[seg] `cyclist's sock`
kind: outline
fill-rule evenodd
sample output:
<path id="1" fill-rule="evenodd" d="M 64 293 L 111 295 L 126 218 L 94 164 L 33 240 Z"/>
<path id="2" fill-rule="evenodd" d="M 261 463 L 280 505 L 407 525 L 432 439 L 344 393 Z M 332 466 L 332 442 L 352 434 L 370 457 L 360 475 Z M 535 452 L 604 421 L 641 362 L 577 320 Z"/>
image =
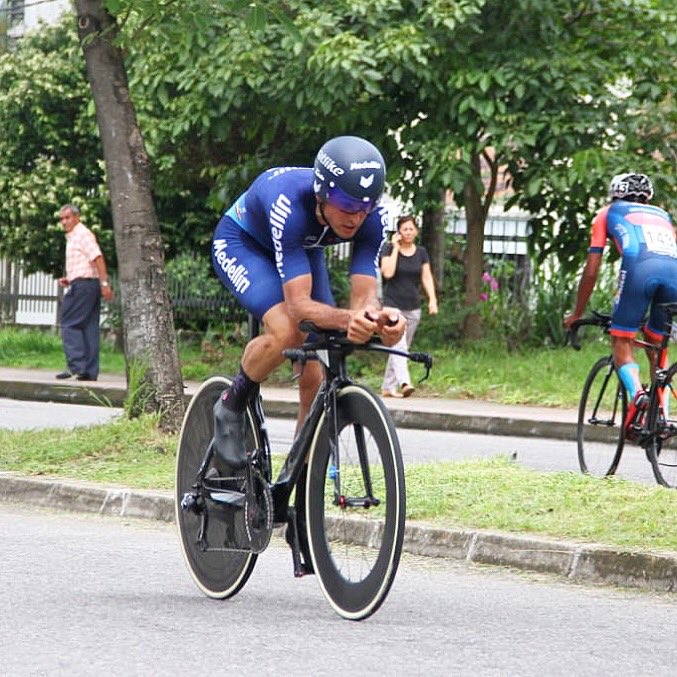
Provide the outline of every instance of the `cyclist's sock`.
<path id="1" fill-rule="evenodd" d="M 248 401 L 258 394 L 259 384 L 251 380 L 240 364 L 240 369 L 234 378 L 230 387 L 224 391 L 221 397 L 222 404 L 231 411 L 240 412 L 244 411 Z"/>
<path id="2" fill-rule="evenodd" d="M 633 362 L 629 362 L 619 367 L 617 371 L 620 379 L 624 386 L 628 395 L 629 401 L 633 401 L 637 392 L 642 388 L 639 377 L 639 365 Z"/>

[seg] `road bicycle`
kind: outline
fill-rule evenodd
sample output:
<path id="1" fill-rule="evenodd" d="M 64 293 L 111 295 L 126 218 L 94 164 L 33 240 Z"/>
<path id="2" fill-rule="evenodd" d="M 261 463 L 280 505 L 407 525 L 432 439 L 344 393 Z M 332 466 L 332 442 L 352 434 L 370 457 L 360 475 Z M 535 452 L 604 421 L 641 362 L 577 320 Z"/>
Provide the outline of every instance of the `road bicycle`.
<path id="1" fill-rule="evenodd" d="M 626 441 L 635 443 L 644 449 L 658 483 L 667 487 L 677 487 L 677 443 L 673 439 L 677 434 L 677 414 L 670 410 L 675 408 L 677 363 L 667 366 L 669 343 L 673 327 L 672 318 L 677 312 L 677 304 L 662 304 L 668 318 L 663 338 L 658 346 L 640 339 L 635 339 L 635 346 L 643 348 L 655 356 L 655 365 L 648 388 L 649 405 L 626 431 L 625 423 L 628 413 L 628 395 L 620 380 L 611 355 L 600 358 L 592 367 L 585 381 L 579 405 L 577 425 L 577 439 L 579 464 L 582 472 L 597 476 L 608 476 L 616 473 Z M 591 325 L 600 327 L 608 334 L 612 316 L 594 312 L 592 316 L 573 322 L 568 335 L 575 350 L 580 349 L 577 333 L 581 326 Z"/>
<path id="2" fill-rule="evenodd" d="M 325 596 L 335 611 L 345 619 L 360 620 L 372 615 L 385 600 L 397 571 L 404 535 L 406 498 L 404 468 L 397 433 L 390 414 L 376 393 L 349 378 L 346 359 L 357 350 L 397 354 L 426 366 L 425 379 L 429 374 L 433 359 L 426 353 L 409 353 L 384 346 L 376 339 L 364 344 L 351 344 L 342 332 L 322 330 L 308 323 L 300 324 L 303 332 L 314 332 L 315 339 L 283 354 L 302 368 L 308 360 L 320 360 L 325 378 L 274 482 L 271 452 L 260 393 L 250 400 L 246 409 L 247 466 L 241 476 L 231 476 L 220 466 L 213 445 L 213 406 L 231 380 L 218 376 L 205 381 L 190 401 L 179 437 L 176 470 L 176 516 L 184 558 L 194 582 L 209 598 L 226 599 L 240 591 L 251 575 L 259 554 L 268 547 L 274 527 L 286 525 L 285 538 L 291 549 L 294 577 L 315 573 Z"/>

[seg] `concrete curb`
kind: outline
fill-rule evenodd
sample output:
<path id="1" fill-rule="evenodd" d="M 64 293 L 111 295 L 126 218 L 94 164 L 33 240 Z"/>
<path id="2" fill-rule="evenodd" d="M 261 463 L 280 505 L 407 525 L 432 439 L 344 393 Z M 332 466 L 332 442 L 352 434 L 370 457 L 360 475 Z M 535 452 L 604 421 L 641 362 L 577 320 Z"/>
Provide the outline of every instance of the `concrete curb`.
<path id="1" fill-rule="evenodd" d="M 425 411 L 396 408 L 388 408 L 397 427 L 414 429 L 501 435 L 505 436 L 536 437 L 567 440 L 576 439 L 576 424 L 563 422 L 503 416 L 472 415 L 442 411 Z M 48 401 L 60 403 L 122 407 L 127 391 L 118 387 L 108 387 L 92 384 L 88 386 L 0 380 L 0 397 L 32 401 Z M 296 419 L 299 404 L 287 400 L 268 398 L 265 402 L 265 413 L 271 417 Z M 186 404 L 190 401 L 191 395 L 185 394 Z"/>
<path id="2" fill-rule="evenodd" d="M 454 558 L 478 564 L 488 564 L 557 575 L 588 584 L 630 587 L 660 592 L 674 592 L 677 587 L 677 553 L 654 553 L 629 551 L 600 545 L 586 545 L 546 538 L 476 530 L 444 529 L 409 522 L 406 527 L 403 548 L 405 552 L 422 556 Z M 123 488 L 110 488 L 90 483 L 26 477 L 8 472 L 0 472 L 0 501 L 126 518 L 174 521 L 174 501 L 171 492 L 140 491 Z M 370 543 L 380 526 L 376 523 L 373 529 L 356 529 L 352 533 L 355 542 Z"/>

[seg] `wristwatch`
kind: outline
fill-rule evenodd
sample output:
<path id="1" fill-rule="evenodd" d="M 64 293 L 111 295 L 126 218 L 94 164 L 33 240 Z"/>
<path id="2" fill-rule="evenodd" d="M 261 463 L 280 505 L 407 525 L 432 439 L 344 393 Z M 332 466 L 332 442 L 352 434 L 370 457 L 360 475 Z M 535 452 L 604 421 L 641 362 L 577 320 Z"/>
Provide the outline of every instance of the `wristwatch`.
<path id="1" fill-rule="evenodd" d="M 104 280 L 100 282 L 100 284 L 102 287 L 106 287 L 110 286 L 110 283 L 106 280 Z"/>

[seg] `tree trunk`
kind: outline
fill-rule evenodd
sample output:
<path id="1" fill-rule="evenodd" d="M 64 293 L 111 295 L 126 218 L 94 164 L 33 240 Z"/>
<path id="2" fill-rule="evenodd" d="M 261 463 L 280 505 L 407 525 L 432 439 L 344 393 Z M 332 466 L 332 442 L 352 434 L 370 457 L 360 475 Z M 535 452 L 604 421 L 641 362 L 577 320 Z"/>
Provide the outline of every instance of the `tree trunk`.
<path id="1" fill-rule="evenodd" d="M 444 206 L 439 208 L 427 210 L 423 213 L 421 240 L 430 257 L 430 263 L 436 289 L 441 291 L 444 287 L 445 238 L 445 224 L 446 226 Z"/>
<path id="2" fill-rule="evenodd" d="M 481 169 L 479 156 L 475 156 L 472 163 L 473 177 L 467 181 L 464 187 L 464 204 L 467 226 L 467 244 L 464 263 L 465 279 L 465 292 L 464 305 L 470 309 L 464 320 L 463 327 L 463 334 L 466 339 L 478 339 L 482 337 L 482 318 L 477 309 L 480 299 L 482 276 L 484 265 L 484 254 L 483 250 L 486 213 L 482 203 L 482 197 L 477 186 L 481 184 Z"/>
<path id="3" fill-rule="evenodd" d="M 131 395 L 142 410 L 160 412 L 162 426 L 166 431 L 178 430 L 183 414 L 183 389 L 170 299 L 167 292 L 163 247 L 152 197 L 149 162 L 130 96 L 123 56 L 115 41 L 118 31 L 117 22 L 106 11 L 101 0 L 75 0 L 79 37 L 84 54 L 102 142 L 111 202 L 117 256 L 128 386 Z"/>

